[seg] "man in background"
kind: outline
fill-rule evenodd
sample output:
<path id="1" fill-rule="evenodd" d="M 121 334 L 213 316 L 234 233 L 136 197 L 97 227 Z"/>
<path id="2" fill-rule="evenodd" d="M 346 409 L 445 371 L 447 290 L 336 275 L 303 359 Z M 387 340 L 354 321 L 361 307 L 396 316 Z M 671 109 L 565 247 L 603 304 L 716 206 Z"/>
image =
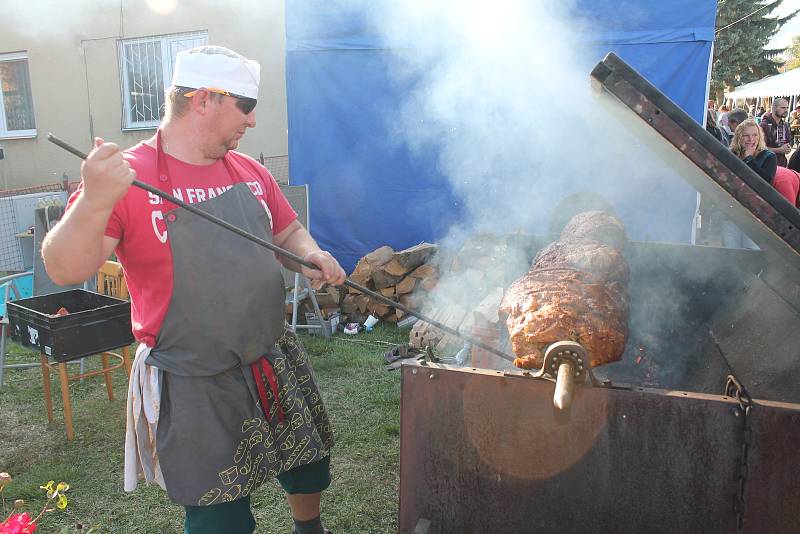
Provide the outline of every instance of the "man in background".
<path id="1" fill-rule="evenodd" d="M 789 105 L 787 100 L 783 98 L 776 98 L 773 101 L 770 113 L 765 113 L 762 117 L 760 125 L 763 131 L 767 148 L 776 154 L 778 166 L 786 167 L 788 162 L 787 156 L 791 150 L 791 134 L 789 125 L 786 120 L 788 115 Z"/>

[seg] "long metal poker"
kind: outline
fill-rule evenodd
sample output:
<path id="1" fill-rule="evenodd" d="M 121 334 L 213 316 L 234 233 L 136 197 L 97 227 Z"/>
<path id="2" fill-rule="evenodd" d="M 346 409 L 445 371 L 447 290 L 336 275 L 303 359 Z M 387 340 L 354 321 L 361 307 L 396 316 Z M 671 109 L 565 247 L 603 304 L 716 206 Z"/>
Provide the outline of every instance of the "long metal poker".
<path id="1" fill-rule="evenodd" d="M 281 247 L 260 238 L 236 226 L 231 224 L 155 187 L 137 180 L 133 180 L 132 185 L 149 192 L 182 208 L 196 215 L 222 227 L 240 236 L 294 261 L 310 269 L 321 270 L 316 265 Z M 515 358 L 477 339 L 460 332 L 415 310 L 382 295 L 350 280 L 345 278 L 344 285 L 352 288 L 380 302 L 409 314 L 435 327 L 496 355 L 508 361 L 513 361 Z M 88 155 L 48 132 L 47 139 L 51 142 L 82 159 L 86 159 Z"/>

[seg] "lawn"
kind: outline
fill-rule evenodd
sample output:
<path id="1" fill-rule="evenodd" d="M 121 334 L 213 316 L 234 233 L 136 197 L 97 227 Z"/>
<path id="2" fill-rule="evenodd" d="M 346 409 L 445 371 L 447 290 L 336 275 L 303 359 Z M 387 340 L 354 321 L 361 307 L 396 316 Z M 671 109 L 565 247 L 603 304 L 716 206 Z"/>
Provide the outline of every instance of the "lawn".
<path id="1" fill-rule="evenodd" d="M 27 511 L 38 513 L 45 500 L 39 486 L 50 480 L 69 482 L 68 509 L 49 513 L 41 520 L 39 532 L 95 532 L 129 534 L 182 532 L 182 507 L 173 504 L 158 486 L 140 486 L 133 494 L 122 491 L 126 383 L 123 373 L 115 372 L 115 401 L 109 403 L 101 376 L 71 383 L 76 440 L 67 443 L 58 382 L 53 380 L 55 422 L 48 426 L 44 408 L 40 369 L 7 369 L 5 386 L 0 391 L 0 471 L 10 472 L 14 482 L 3 491 L 7 505 L 15 499 L 25 499 Z M 314 367 L 337 436 L 332 455 L 333 484 L 323 495 L 323 521 L 336 534 L 396 533 L 397 529 L 399 466 L 399 410 L 400 384 L 399 371 L 385 371 L 383 353 L 393 345 L 407 340 L 407 332 L 390 325 L 379 325 L 373 332 L 350 336 L 339 336 L 329 343 L 317 337 L 302 336 Z M 259 533 L 288 534 L 291 530 L 291 518 L 280 487 L 274 480 L 265 484 L 251 496 Z M 36 362 L 38 356 L 12 342 L 8 363 Z M 88 358 L 91 366 L 97 366 L 100 358 Z"/>

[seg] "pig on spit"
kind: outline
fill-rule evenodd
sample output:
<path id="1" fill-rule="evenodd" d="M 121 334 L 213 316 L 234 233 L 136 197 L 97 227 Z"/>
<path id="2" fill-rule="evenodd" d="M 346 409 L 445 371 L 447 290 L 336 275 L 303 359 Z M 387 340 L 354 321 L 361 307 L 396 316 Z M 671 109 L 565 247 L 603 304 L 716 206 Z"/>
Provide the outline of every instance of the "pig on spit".
<path id="1" fill-rule="evenodd" d="M 510 340 L 516 357 L 515 366 L 527 369 L 541 369 L 546 348 L 556 341 L 571 340 L 579 343 L 587 350 L 592 368 L 621 359 L 628 336 L 628 294 L 629 268 L 621 252 L 628 241 L 622 222 L 612 214 L 602 211 L 590 211 L 575 215 L 564 228 L 559 239 L 541 250 L 534 259 L 531 269 L 507 289 L 500 306 L 500 313 L 505 316 Z"/>

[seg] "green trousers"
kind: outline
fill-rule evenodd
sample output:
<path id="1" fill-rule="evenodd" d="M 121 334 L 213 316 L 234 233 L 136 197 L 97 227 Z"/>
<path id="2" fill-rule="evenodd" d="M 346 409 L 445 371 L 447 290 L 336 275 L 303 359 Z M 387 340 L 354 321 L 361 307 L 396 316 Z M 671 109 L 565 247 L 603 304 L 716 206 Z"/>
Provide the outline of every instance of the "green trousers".
<path id="1" fill-rule="evenodd" d="M 243 498 L 230 502 L 206 506 L 185 506 L 185 517 L 184 534 L 253 534 L 256 524 L 250 505 L 250 495 Z M 290 494 L 309 494 L 321 492 L 329 486 L 331 481 L 330 472 L 330 456 L 326 456 L 322 460 L 293 469 L 283 473 L 277 477 L 279 482 L 285 491 Z"/>

